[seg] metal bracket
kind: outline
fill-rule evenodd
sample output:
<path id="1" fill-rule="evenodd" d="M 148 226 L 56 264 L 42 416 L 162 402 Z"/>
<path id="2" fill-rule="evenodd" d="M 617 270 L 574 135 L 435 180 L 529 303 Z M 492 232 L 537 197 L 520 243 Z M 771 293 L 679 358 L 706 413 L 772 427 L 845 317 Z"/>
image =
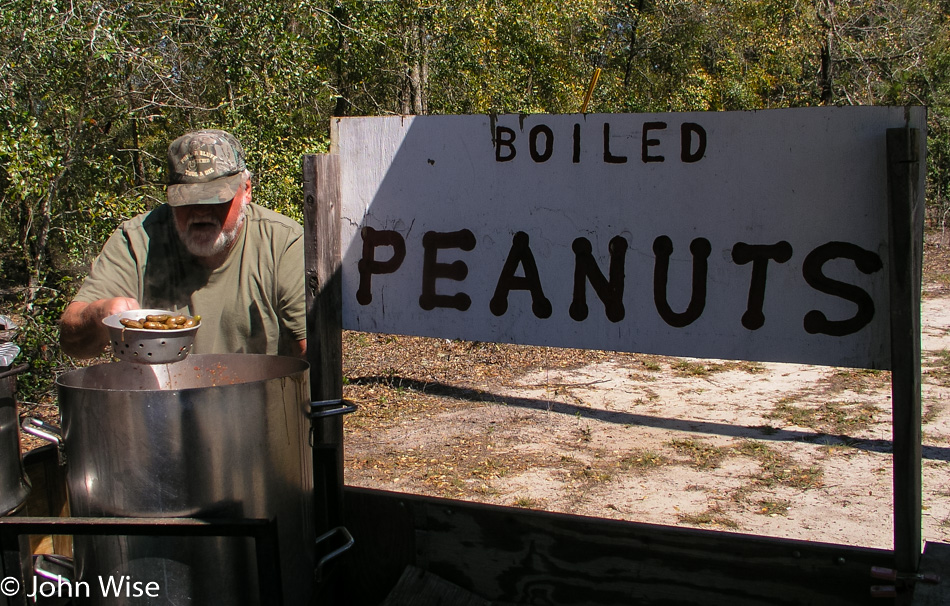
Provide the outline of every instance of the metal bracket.
<path id="1" fill-rule="evenodd" d="M 312 419 L 323 418 L 351 413 L 357 410 L 358 406 L 346 400 L 338 399 L 340 400 L 328 400 L 311 402 L 309 417 Z"/>
<path id="2" fill-rule="evenodd" d="M 893 598 L 897 597 L 898 591 L 919 582 L 931 584 L 937 584 L 941 582 L 941 575 L 930 573 L 925 574 L 915 573 L 902 573 L 894 569 L 883 567 L 875 566 L 871 568 L 871 577 L 877 579 L 883 580 L 892 582 L 888 585 L 875 585 L 871 586 L 871 597 L 876 598 Z"/>
<path id="3" fill-rule="evenodd" d="M 355 541 L 353 537 L 345 527 L 340 526 L 330 530 L 319 537 L 315 540 L 315 544 L 319 546 L 319 544 L 337 534 L 341 534 L 345 539 L 344 544 L 325 555 L 318 560 L 315 570 L 315 579 L 318 583 L 323 581 L 323 572 L 324 568 L 328 563 L 348 550 L 354 545 Z"/>

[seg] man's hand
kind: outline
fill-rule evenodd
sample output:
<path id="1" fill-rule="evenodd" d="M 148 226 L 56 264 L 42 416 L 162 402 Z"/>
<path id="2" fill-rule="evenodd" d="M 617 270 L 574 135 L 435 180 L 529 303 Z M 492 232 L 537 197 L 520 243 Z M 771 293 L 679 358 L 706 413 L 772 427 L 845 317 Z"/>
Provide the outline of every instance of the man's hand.
<path id="1" fill-rule="evenodd" d="M 108 329 L 101 323 L 104 318 L 117 313 L 142 308 L 134 298 L 116 297 L 117 298 L 102 299 L 89 303 L 74 301 L 68 305 L 60 320 L 60 342 L 63 352 L 71 356 L 81 358 L 91 358 L 100 355 L 109 342 Z"/>

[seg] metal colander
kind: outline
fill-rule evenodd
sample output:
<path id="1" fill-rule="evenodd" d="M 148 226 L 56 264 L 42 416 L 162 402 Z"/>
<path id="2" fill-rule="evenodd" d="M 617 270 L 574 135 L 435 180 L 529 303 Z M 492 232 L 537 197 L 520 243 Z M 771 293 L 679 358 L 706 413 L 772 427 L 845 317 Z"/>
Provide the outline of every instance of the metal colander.
<path id="1" fill-rule="evenodd" d="M 138 319 L 148 315 L 178 314 L 167 310 L 149 309 L 142 309 L 118 313 L 103 319 L 103 323 L 108 327 L 114 356 L 118 359 L 141 364 L 162 364 L 180 361 L 186 357 L 191 351 L 196 333 L 200 325 L 179 329 L 157 330 L 127 328 L 120 323 L 122 319 Z"/>

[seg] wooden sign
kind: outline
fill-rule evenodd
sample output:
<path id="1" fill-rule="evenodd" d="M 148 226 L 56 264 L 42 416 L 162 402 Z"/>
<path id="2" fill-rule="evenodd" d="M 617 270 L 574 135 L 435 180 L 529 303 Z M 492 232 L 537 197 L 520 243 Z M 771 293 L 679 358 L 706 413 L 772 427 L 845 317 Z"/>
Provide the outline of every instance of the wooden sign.
<path id="1" fill-rule="evenodd" d="M 341 161 L 343 326 L 354 330 L 697 357 L 809 363 L 876 368 L 889 368 L 888 228 L 885 133 L 890 128 L 926 129 L 925 108 L 846 107 L 710 113 L 342 118 L 335 121 L 334 145 Z"/>

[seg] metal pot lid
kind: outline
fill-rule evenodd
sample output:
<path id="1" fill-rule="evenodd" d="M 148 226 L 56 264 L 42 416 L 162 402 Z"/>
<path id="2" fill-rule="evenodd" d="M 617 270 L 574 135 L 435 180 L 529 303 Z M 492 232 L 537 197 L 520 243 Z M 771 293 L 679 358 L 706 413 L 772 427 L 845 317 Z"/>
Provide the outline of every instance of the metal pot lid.
<path id="1" fill-rule="evenodd" d="M 20 351 L 19 347 L 12 343 L 0 343 L 0 368 L 4 367 L 11 366 L 18 355 Z"/>

